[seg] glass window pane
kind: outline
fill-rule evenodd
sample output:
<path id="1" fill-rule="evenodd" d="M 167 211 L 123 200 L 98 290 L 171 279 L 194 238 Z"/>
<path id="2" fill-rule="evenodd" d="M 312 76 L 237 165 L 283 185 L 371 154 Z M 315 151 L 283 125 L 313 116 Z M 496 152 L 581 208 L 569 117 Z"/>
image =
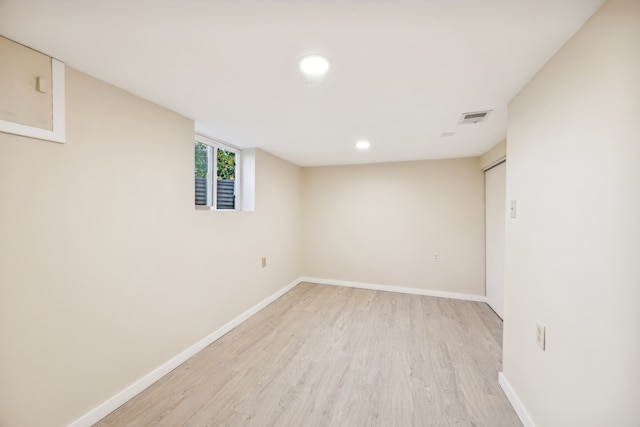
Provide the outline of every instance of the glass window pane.
<path id="1" fill-rule="evenodd" d="M 206 206 L 210 189 L 207 184 L 208 178 L 207 174 L 209 169 L 208 160 L 208 151 L 210 148 L 208 145 L 197 142 L 195 144 L 195 205 Z"/>
<path id="2" fill-rule="evenodd" d="M 235 152 L 228 151 L 221 149 L 217 149 L 217 166 L 218 180 L 228 180 L 232 181 L 235 180 Z"/>
<path id="3" fill-rule="evenodd" d="M 218 149 L 217 152 L 217 209 L 235 209 L 235 185 L 236 163 L 236 156 L 234 152 Z"/>

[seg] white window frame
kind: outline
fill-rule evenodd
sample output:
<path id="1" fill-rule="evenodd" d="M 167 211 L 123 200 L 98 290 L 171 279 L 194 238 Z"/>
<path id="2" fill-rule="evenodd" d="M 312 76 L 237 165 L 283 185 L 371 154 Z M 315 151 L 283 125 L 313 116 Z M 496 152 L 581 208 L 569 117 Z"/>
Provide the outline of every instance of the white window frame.
<path id="1" fill-rule="evenodd" d="M 209 191 L 207 191 L 207 206 L 196 205 L 196 209 L 201 210 L 232 211 L 236 211 L 241 210 L 241 187 L 240 183 L 241 169 L 241 151 L 239 148 L 200 133 L 195 133 L 194 138 L 194 142 L 200 143 L 214 148 L 208 151 L 208 156 L 207 187 Z M 234 190 L 235 199 L 234 204 L 234 209 L 217 209 L 217 150 L 223 150 L 235 153 L 235 167 Z"/>

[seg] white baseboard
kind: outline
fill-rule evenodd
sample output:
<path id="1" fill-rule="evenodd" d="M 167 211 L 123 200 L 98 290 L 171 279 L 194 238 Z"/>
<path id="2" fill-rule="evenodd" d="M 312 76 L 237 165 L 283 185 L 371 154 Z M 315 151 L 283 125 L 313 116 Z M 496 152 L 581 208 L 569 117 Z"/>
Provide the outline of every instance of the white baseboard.
<path id="1" fill-rule="evenodd" d="M 306 282 L 329 285 L 350 287 L 373 290 L 448 298 L 473 301 L 486 302 L 486 297 L 475 295 L 392 286 L 305 277 L 301 277 L 283 288 L 199 341 L 115 395 L 70 424 L 69 427 L 88 427 L 93 425 L 144 390 L 203 349 L 230 331 L 302 282 Z M 534 424 L 525 424 L 526 427 L 534 427 Z"/>
<path id="2" fill-rule="evenodd" d="M 402 287 L 355 282 L 307 277 L 302 277 L 300 281 L 305 282 L 328 285 L 350 287 L 355 288 L 410 294 L 454 299 L 481 302 L 487 302 L 486 296 L 441 291 Z"/>
<path id="3" fill-rule="evenodd" d="M 291 283 L 240 315 L 209 335 L 202 339 L 126 388 L 84 415 L 69 425 L 69 427 L 88 427 L 93 425 L 160 379 L 203 349 L 251 317 L 281 296 L 302 282 L 302 279 L 298 279 Z"/>
<path id="4" fill-rule="evenodd" d="M 498 379 L 500 385 L 508 399 L 521 421 L 524 427 L 535 427 L 535 425 L 528 413 L 522 404 L 519 398 L 506 378 L 503 372 L 499 372 Z"/>

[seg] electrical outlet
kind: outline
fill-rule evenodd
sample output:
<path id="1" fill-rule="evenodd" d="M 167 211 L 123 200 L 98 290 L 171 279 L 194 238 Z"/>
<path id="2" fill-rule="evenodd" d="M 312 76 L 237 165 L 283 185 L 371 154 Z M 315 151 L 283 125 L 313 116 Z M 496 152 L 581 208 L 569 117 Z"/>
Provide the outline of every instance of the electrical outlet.
<path id="1" fill-rule="evenodd" d="M 267 259 L 266 257 L 262 257 L 262 268 L 265 268 L 267 265 Z"/>
<path id="2" fill-rule="evenodd" d="M 517 201 L 515 200 L 511 200 L 510 205 L 510 217 L 513 218 L 517 218 Z"/>
<path id="3" fill-rule="evenodd" d="M 539 347 L 544 351 L 545 349 L 545 341 L 546 327 L 540 323 L 536 323 L 536 342 Z"/>
<path id="4" fill-rule="evenodd" d="M 438 253 L 434 253 L 433 256 L 433 262 L 438 262 L 439 260 L 439 255 Z"/>

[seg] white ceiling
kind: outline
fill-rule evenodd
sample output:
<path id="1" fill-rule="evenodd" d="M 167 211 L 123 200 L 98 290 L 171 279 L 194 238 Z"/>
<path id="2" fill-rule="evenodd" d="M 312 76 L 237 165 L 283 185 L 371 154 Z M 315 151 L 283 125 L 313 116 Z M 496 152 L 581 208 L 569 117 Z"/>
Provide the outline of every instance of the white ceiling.
<path id="1" fill-rule="evenodd" d="M 285 0 L 0 0 L 0 34 L 64 61 L 68 65 L 194 119 L 202 132 L 242 148 L 257 146 L 302 166 L 478 156 L 506 137 L 507 103 L 603 2 L 603 0 Z M 309 53 L 318 53 L 330 58 L 332 68 L 321 85 L 306 86 L 295 67 L 299 57 Z M 494 110 L 485 122 L 473 125 L 458 125 L 461 113 L 487 109 Z M 364 153 L 353 148 L 358 139 L 368 139 L 373 147 Z M 455 132 L 455 137 L 441 138 L 443 132 Z"/>

